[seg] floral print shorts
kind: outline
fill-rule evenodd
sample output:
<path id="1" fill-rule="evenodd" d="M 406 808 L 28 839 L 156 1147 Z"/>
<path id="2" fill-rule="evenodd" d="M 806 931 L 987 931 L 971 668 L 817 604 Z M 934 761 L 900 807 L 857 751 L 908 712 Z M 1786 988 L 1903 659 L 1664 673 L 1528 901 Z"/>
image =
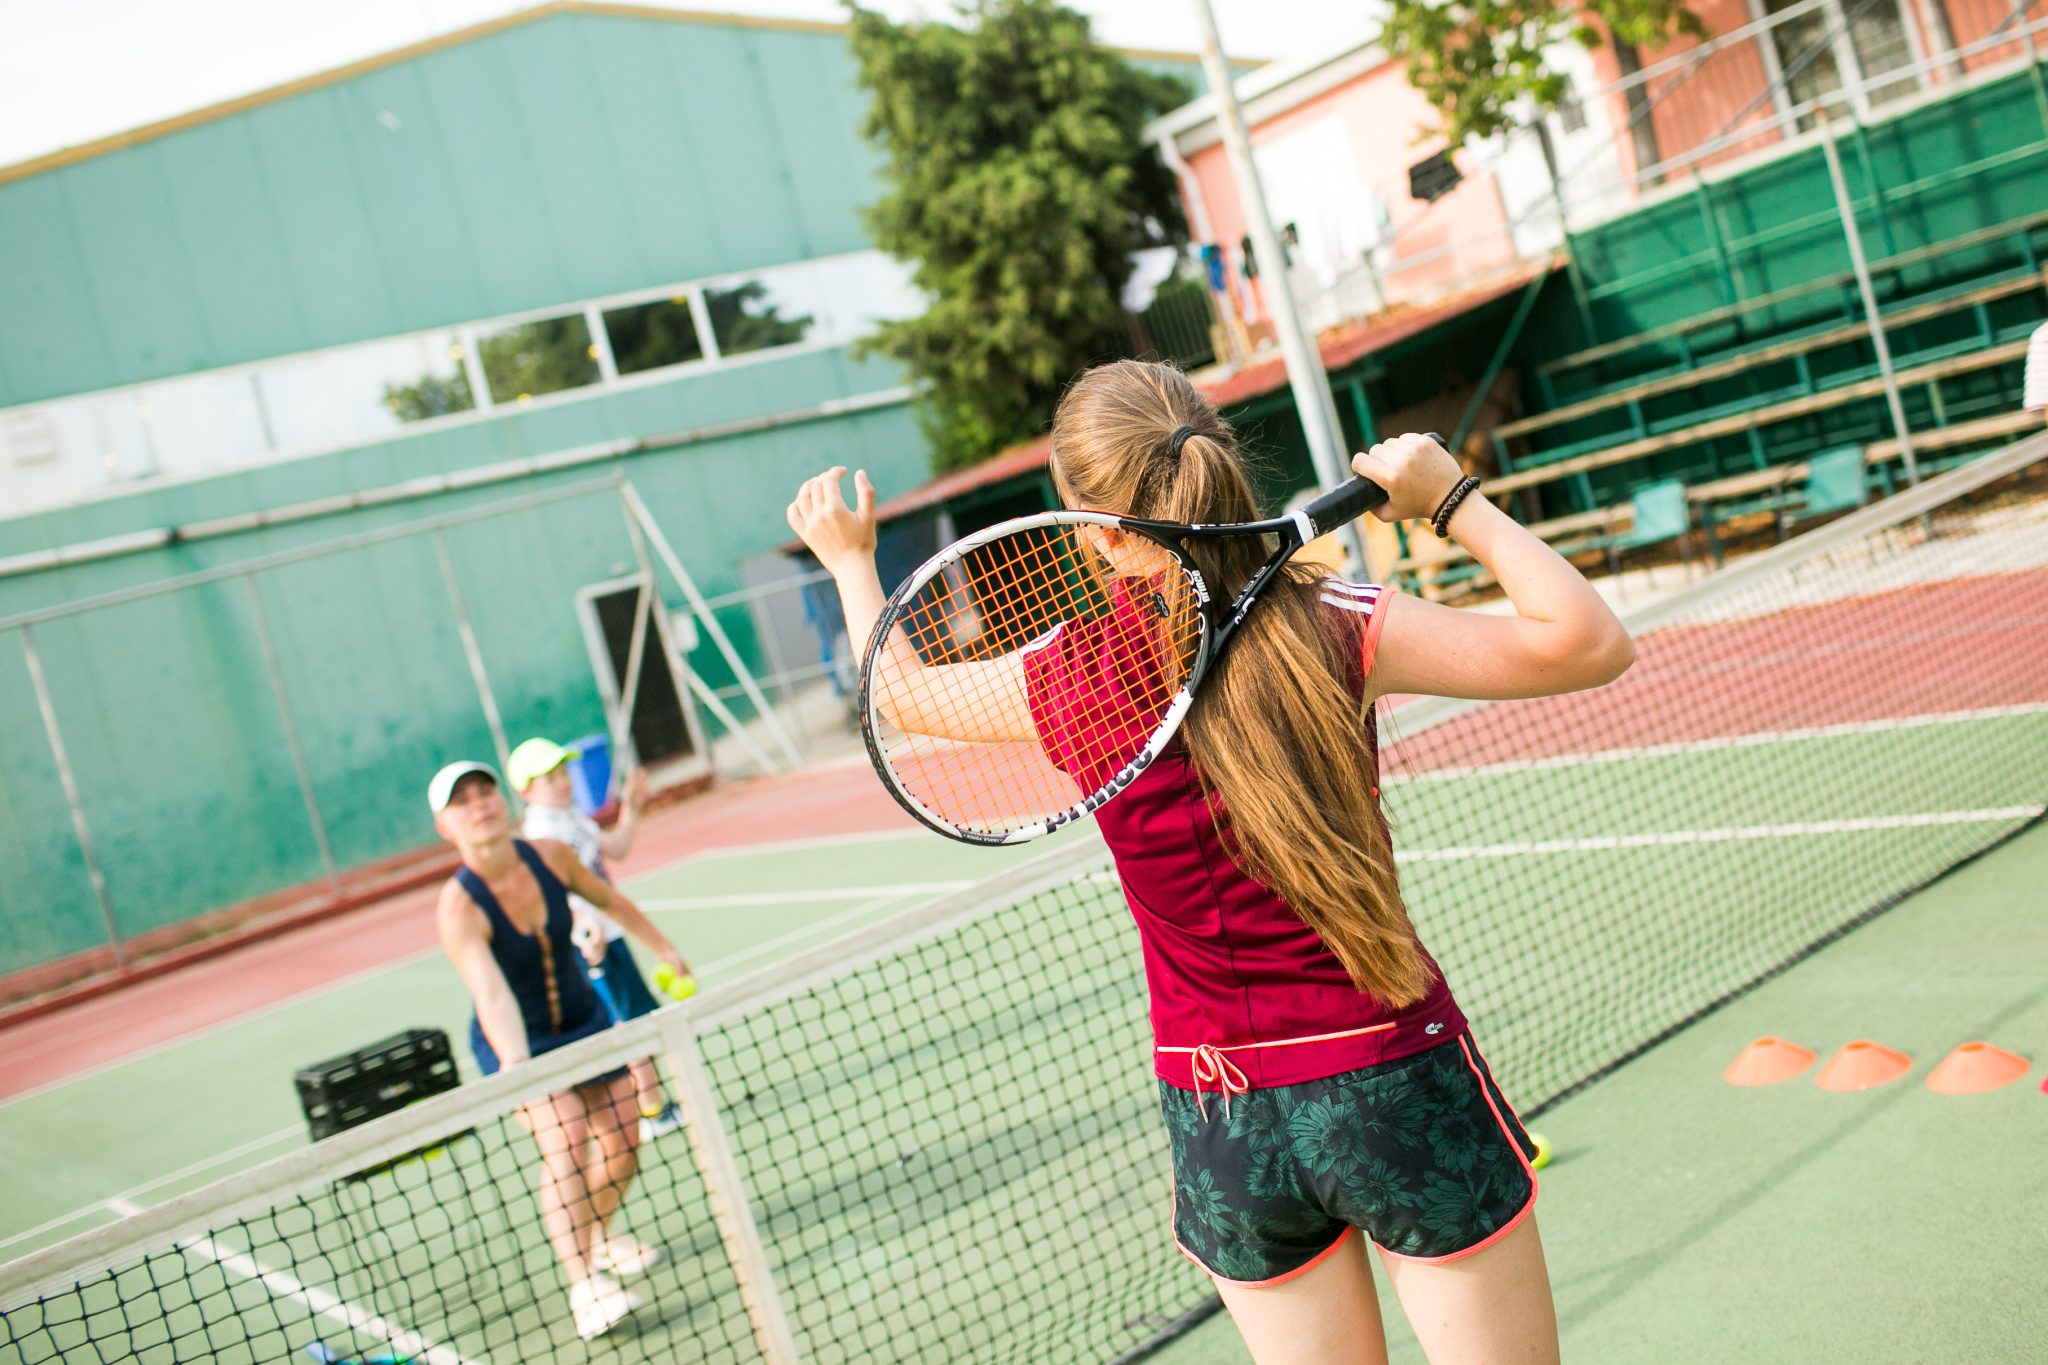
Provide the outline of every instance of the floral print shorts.
<path id="1" fill-rule="evenodd" d="M 1213 1091 L 1201 1104 L 1193 1092 L 1159 1082 L 1175 1174 L 1173 1234 L 1183 1252 L 1218 1278 L 1268 1284 L 1298 1274 L 1331 1252 L 1355 1226 L 1385 1251 L 1405 1257 L 1446 1261 L 1481 1250 L 1521 1221 L 1534 1201 L 1533 1144 L 1466 1034 L 1428 1051 L 1319 1080 L 1233 1095 L 1227 1116 Z"/>

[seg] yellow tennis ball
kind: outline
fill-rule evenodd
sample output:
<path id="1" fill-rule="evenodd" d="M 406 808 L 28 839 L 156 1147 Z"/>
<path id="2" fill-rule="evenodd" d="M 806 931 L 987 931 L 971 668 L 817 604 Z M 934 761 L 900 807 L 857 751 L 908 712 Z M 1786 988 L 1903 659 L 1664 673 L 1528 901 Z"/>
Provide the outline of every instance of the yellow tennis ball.
<path id="1" fill-rule="evenodd" d="M 697 984 L 693 974 L 678 973 L 665 962 L 656 967 L 655 980 L 656 987 L 673 1000 L 680 1001 L 693 996 L 697 990 Z"/>
<path id="2" fill-rule="evenodd" d="M 1541 1134 L 1530 1130 L 1528 1135 L 1535 1148 L 1535 1155 L 1530 1163 L 1532 1169 L 1541 1169 L 1548 1165 L 1553 1155 L 1553 1149 L 1548 1139 Z"/>

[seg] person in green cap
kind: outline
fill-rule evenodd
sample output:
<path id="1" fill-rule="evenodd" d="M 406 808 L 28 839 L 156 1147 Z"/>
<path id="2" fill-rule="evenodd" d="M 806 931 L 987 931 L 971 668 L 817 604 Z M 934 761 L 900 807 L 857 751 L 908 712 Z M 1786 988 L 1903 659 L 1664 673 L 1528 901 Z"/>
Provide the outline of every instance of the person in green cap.
<path id="1" fill-rule="evenodd" d="M 507 778 L 526 806 L 522 832 L 529 839 L 551 839 L 568 845 L 585 867 L 610 884 L 607 859 L 624 857 L 630 850 L 639 824 L 646 791 L 645 770 L 634 768 L 622 785 L 619 819 L 608 832 L 575 807 L 569 763 L 578 753 L 548 739 L 537 737 L 524 740 L 508 755 Z M 596 931 L 585 936 L 591 973 L 620 1020 L 639 1017 L 658 1008 L 627 943 L 623 928 L 584 899 L 572 896 L 570 905 L 580 921 Z M 642 1116 L 641 1139 L 646 1142 L 675 1131 L 683 1122 L 679 1106 L 664 1095 L 657 1066 L 650 1057 L 631 1064 Z"/>

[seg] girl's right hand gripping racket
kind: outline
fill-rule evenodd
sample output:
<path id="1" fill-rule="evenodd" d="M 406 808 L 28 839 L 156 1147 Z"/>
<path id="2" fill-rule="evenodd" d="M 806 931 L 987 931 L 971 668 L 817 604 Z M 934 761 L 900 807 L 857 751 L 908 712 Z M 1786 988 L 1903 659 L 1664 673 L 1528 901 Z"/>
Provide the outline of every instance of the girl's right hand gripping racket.
<path id="1" fill-rule="evenodd" d="M 1172 739 L 1200 686 L 1271 579 L 1302 545 L 1379 505 L 1387 494 L 1371 481 L 1356 477 L 1286 517 L 1232 525 L 1183 525 L 1081 511 L 1057 511 L 1014 519 L 972 534 L 932 557 L 890 596 L 868 645 L 861 685 L 863 735 L 874 766 L 894 798 L 926 827 L 964 842 L 1001 846 L 1040 837 L 1093 812 L 1135 781 Z M 1277 536 L 1278 546 L 1232 601 L 1218 601 L 1184 547 L 1188 540 Z"/>

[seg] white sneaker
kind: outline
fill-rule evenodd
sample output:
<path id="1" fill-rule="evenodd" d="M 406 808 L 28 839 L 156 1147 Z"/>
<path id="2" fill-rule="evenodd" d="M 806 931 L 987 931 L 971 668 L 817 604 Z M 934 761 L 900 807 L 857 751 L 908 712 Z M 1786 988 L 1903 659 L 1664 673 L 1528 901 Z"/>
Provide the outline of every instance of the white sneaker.
<path id="1" fill-rule="evenodd" d="M 667 1102 L 658 1114 L 642 1117 L 640 1121 L 639 1134 L 641 1142 L 645 1143 L 682 1129 L 684 1121 L 682 1111 L 677 1103 L 672 1100 Z"/>
<path id="2" fill-rule="evenodd" d="M 605 1276 L 595 1274 L 571 1287 L 570 1296 L 577 1334 L 586 1340 L 602 1335 L 641 1305 L 641 1300 Z"/>
<path id="3" fill-rule="evenodd" d="M 590 1259 L 592 1269 L 620 1274 L 635 1274 L 647 1270 L 661 1259 L 661 1249 L 641 1242 L 627 1234 L 594 1229 Z"/>

